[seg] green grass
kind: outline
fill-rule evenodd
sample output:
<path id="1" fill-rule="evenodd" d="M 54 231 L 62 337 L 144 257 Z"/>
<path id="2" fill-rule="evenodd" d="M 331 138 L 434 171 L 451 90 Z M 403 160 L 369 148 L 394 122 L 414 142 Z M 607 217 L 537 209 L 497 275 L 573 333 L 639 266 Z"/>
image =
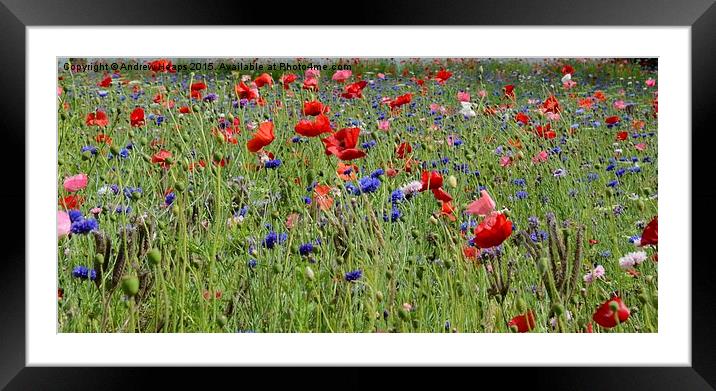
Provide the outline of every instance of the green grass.
<path id="1" fill-rule="evenodd" d="M 635 103 L 631 118 L 647 122 L 641 133 L 658 132 L 651 108 L 653 88 L 645 88 L 644 80 L 657 74 L 633 64 L 616 65 L 603 60 L 574 61 L 576 88 L 562 89 L 558 63 L 533 64 L 518 60 L 473 60 L 444 63 L 455 75 L 443 86 L 426 79 L 424 96 L 409 77 L 423 78 L 426 65 L 435 73 L 439 65 L 365 60 L 352 71 L 372 80 L 379 71 L 387 74 L 382 92 L 366 87 L 363 98 L 343 102 L 335 97 L 343 88 L 330 80 L 332 73 L 323 72 L 319 85 L 324 97 L 300 89 L 302 77 L 291 87 L 292 96 L 278 85 L 260 89 L 267 105 L 234 109 L 236 74 L 209 74 L 208 91 L 219 96 L 216 102 L 189 102 L 186 83 L 201 76 L 185 73 L 152 77 L 145 73 L 122 75 L 137 82 L 144 94 L 134 101 L 131 87 L 116 80 L 104 98 L 97 96 L 99 74 L 59 72 L 64 93 L 58 99 L 59 197 L 66 195 L 61 182 L 68 176 L 86 172 L 90 185 L 78 193 L 86 199 L 80 211 L 86 216 L 95 205 L 105 209 L 99 216 L 100 231 L 111 244 L 111 252 L 98 249 L 93 233 L 59 239 L 58 284 L 65 292 L 58 305 L 58 331 L 66 332 L 418 332 L 511 332 L 506 322 L 528 309 L 534 310 L 537 332 L 581 332 L 597 306 L 617 292 L 631 310 L 629 321 L 609 330 L 594 325 L 594 332 L 657 332 L 657 264 L 649 259 L 637 267 L 638 278 L 619 269 L 618 258 L 637 249 L 627 239 L 642 232 L 636 222 L 648 223 L 657 213 L 657 136 L 615 142 L 617 130 L 632 131 L 630 120 L 611 130 L 603 124 L 607 116 L 628 114 L 611 105 L 617 99 Z M 391 178 L 384 176 L 377 192 L 351 196 L 336 173 L 337 157 L 326 156 L 319 138 L 291 144 L 302 101 L 316 98 L 331 106 L 331 122 L 337 129 L 348 127 L 347 118 L 358 120 L 362 131 L 358 145 L 372 139 L 378 143 L 356 162 L 362 178 L 377 168 L 403 168 L 393 149 L 402 140 L 412 143 L 414 160 L 431 162 L 448 158 L 446 179 L 455 175 L 457 187 L 444 186 L 454 199 L 456 222 L 437 215 L 441 206 L 428 191 L 399 206 L 403 216 L 399 222 L 385 222 L 382 215 L 390 213 L 390 192 L 420 177 L 420 167 Z M 468 240 L 459 231 L 465 205 L 478 197 L 478 186 L 485 186 L 500 210 L 505 208 L 518 229 L 503 245 L 502 257 L 491 261 L 466 259 L 462 250 Z M 570 254 L 582 246 L 582 258 L 571 290 L 550 298 L 549 278 L 556 278 L 552 270 L 543 275 L 517 233 L 528 228 L 528 216 L 538 216 L 541 230 L 548 231 L 546 215 L 554 212 L 561 235 L 567 235 Z M 553 93 L 564 107 L 559 121 L 552 122 L 558 137 L 552 140 L 539 139 L 514 123 L 515 110 L 528 105 L 532 119 L 544 122 L 527 99 L 544 99 Z M 258 158 L 245 148 L 253 132 L 245 125 L 271 118 L 277 138 L 267 149 L 283 162 L 277 170 L 258 168 Z M 85 126 L 85 115 L 99 108 L 106 109 L 111 122 L 104 131 L 119 148 L 133 143 L 127 159 L 107 159 L 110 147 L 94 140 L 99 128 Z M 478 116 L 467 120 L 456 114 L 448 114 L 436 130 L 428 106 L 434 102 L 457 113 L 457 92 L 469 88 Z M 617 147 L 627 156 L 650 157 L 652 163 L 639 163 L 642 172 L 623 174 L 616 192 L 606 185 L 617 176 L 606 168 Z M 328 212 L 305 204 L 306 188 L 313 180 L 341 189 Z M 518 100 L 506 119 L 482 114 L 485 106 L 508 102 L 497 92 L 506 84 L 514 84 Z M 131 299 L 111 281 L 118 257 L 127 259 L 118 277 L 142 275 L 139 295 Z M 75 265 L 94 267 L 98 251 L 107 255 L 107 266 L 97 284 L 71 277 Z M 213 135 L 220 116 L 239 118 L 242 130 L 235 145 Z M 410 91 L 417 106 L 392 113 L 386 105 L 371 107 L 377 95 L 393 97 Z M 128 116 L 137 104 L 166 118 L 163 124 L 132 128 Z M 170 170 L 151 163 L 152 140 L 160 140 L 173 157 Z M 595 109 L 576 115 L 577 99 L 591 95 L 598 88 L 609 98 Z M 510 263 L 510 287 L 503 295 L 490 293 L 495 280 L 485 267 L 490 264 L 505 277 Z M 288 232 L 287 242 L 268 250 L 260 245 L 269 224 L 278 232 Z M 496 147 L 524 156 L 507 168 L 500 167 Z M 298 253 L 299 244 L 321 239 L 313 262 Z M 588 285 L 581 280 L 598 263 L 606 269 L 605 278 Z M 532 164 L 531 156 L 558 146 L 563 150 L 543 164 Z M 556 303 L 572 314 L 570 321 L 562 314 L 555 329 L 549 324 Z M 164 89 L 165 99 L 177 101 L 174 110 L 152 102 L 152 97 Z M 392 118 L 389 132 L 377 130 L 377 111 Z M 121 189 L 140 186 L 144 192 L 139 199 L 126 200 Z M 161 251 L 161 263 L 150 266 L 146 253 L 149 248 Z M 172 187 L 177 197 L 171 207 L 164 207 L 164 191 Z M 344 273 L 360 269 L 364 275 L 354 283 L 344 281 Z M 116 183 L 120 193 L 99 196 L 98 189 Z M 300 215 L 300 221 L 289 231 L 284 223 L 291 212 Z M 250 208 L 241 222 L 226 223 L 245 205 Z M 453 163 L 466 164 L 480 176 L 454 171 Z M 447 134 L 457 135 L 464 143 L 458 147 L 447 145 Z M 96 157 L 79 152 L 86 144 L 100 148 Z M 203 159 L 208 167 L 189 172 L 186 166 Z M 210 163 L 216 155 L 229 158 L 224 168 Z M 541 243 L 539 258 L 549 258 L 548 241 Z M 113 213 L 116 205 L 131 206 L 131 213 Z M 221 291 L 221 299 L 204 299 L 205 292 Z M 176 108 L 186 104 L 196 109 L 182 116 Z M 523 149 L 512 148 L 508 141 L 519 138 Z M 518 177 L 527 181 L 524 190 L 512 182 Z M 646 142 L 646 152 L 633 149 L 636 142 Z M 555 169 L 567 170 L 563 179 L 552 176 Z M 529 194 L 522 201 L 514 196 L 521 189 Z M 584 229 L 580 245 L 575 242 L 578 229 Z M 588 173 L 598 173 L 598 180 L 586 181 Z M 481 101 L 476 91 L 483 89 L 489 94 Z M 602 125 L 596 126 L 584 117 L 589 114 Z M 633 167 L 632 162 L 617 162 L 616 167 Z M 567 131 L 574 123 L 580 124 L 572 136 Z M 120 235 L 129 224 L 133 235 Z M 254 269 L 246 265 L 253 258 L 258 263 Z M 396 81 L 405 67 L 410 74 Z M 612 213 L 615 206 L 624 207 L 621 214 Z"/>

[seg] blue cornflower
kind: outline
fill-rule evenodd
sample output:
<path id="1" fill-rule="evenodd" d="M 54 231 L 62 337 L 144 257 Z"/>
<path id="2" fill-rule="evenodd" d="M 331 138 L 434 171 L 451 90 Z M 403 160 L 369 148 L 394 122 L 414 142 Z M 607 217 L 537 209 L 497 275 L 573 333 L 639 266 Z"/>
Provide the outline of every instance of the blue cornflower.
<path id="1" fill-rule="evenodd" d="M 611 171 L 615 169 L 615 164 L 611 163 L 613 164 L 609 164 L 606 168 L 606 171 Z"/>
<path id="2" fill-rule="evenodd" d="M 359 180 L 360 192 L 363 193 L 371 193 L 376 191 L 381 184 L 381 182 L 379 179 L 371 177 L 364 177 Z"/>
<path id="3" fill-rule="evenodd" d="M 305 243 L 300 245 L 299 249 L 299 253 L 303 256 L 305 256 L 313 252 L 314 248 L 313 244 L 309 242 L 310 243 Z"/>
<path id="4" fill-rule="evenodd" d="M 129 150 L 125 148 L 122 148 L 119 153 L 120 158 L 125 159 L 129 157 Z"/>
<path id="5" fill-rule="evenodd" d="M 274 248 L 275 245 L 278 240 L 278 236 L 276 232 L 270 231 L 263 240 L 262 243 L 263 246 L 270 249 Z"/>
<path id="6" fill-rule="evenodd" d="M 83 217 L 82 213 L 78 210 L 69 210 L 68 213 L 70 220 L 73 223 L 82 219 L 83 219 Z"/>
<path id="7" fill-rule="evenodd" d="M 84 218 L 79 220 L 72 223 L 71 228 L 72 233 L 77 234 L 86 234 L 90 232 L 99 228 L 99 225 L 97 220 L 93 218 L 85 219 Z"/>
<path id="8" fill-rule="evenodd" d="M 454 139 L 453 142 L 453 146 L 457 147 L 458 146 L 462 145 L 464 143 L 463 140 L 459 139 Z"/>
<path id="9" fill-rule="evenodd" d="M 405 199 L 405 195 L 401 189 L 395 189 L 391 194 L 391 202 L 393 203 L 397 203 L 401 202 Z"/>
<path id="10" fill-rule="evenodd" d="M 615 173 L 617 177 L 620 177 L 624 175 L 627 169 L 621 168 L 617 170 L 616 169 Z"/>
<path id="11" fill-rule="evenodd" d="M 245 217 L 248 211 L 249 207 L 247 204 L 240 209 L 239 214 L 241 217 Z"/>
<path id="12" fill-rule="evenodd" d="M 103 98 L 107 96 L 109 92 L 105 90 L 98 90 L 97 92 L 99 96 L 99 97 Z"/>
<path id="13" fill-rule="evenodd" d="M 93 156 L 98 154 L 98 148 L 94 146 L 85 146 L 81 148 L 81 153 L 88 152 L 90 152 Z"/>
<path id="14" fill-rule="evenodd" d="M 269 160 L 264 163 L 265 168 L 270 169 L 278 168 L 281 164 L 283 162 L 279 159 L 275 159 L 273 160 Z"/>
<path id="15" fill-rule="evenodd" d="M 600 176 L 596 173 L 589 173 L 587 176 L 587 179 L 589 182 L 596 181 L 599 177 Z"/>
<path id="16" fill-rule="evenodd" d="M 604 258 L 608 258 L 611 257 L 612 254 L 611 251 L 607 250 L 603 251 L 602 251 L 599 255 Z"/>
<path id="17" fill-rule="evenodd" d="M 310 205 L 312 202 L 312 201 L 311 197 L 307 196 L 304 196 L 303 198 L 304 202 L 306 205 Z"/>
<path id="18" fill-rule="evenodd" d="M 172 204 L 175 199 L 176 196 L 174 192 L 169 192 L 165 197 L 165 205 L 169 206 L 170 205 Z"/>
<path id="19" fill-rule="evenodd" d="M 247 262 L 247 266 L 253 269 L 254 268 L 257 266 L 257 261 L 255 259 L 251 259 Z"/>
<path id="20" fill-rule="evenodd" d="M 91 280 L 95 280 L 96 278 L 96 271 L 85 266 L 77 266 L 73 269 L 72 273 L 73 277 L 85 280 L 89 278 Z"/>
<path id="21" fill-rule="evenodd" d="M 607 185 L 609 187 L 614 187 L 618 186 L 618 183 L 620 183 L 616 180 L 612 180 L 614 181 L 610 181 Z"/>
<path id="22" fill-rule="evenodd" d="M 365 149 L 370 149 L 377 145 L 377 143 L 375 140 L 371 140 L 361 144 L 362 148 Z"/>
<path id="23" fill-rule="evenodd" d="M 123 189 L 123 193 L 127 199 L 131 199 L 134 193 L 139 193 L 141 196 L 142 192 L 143 192 L 141 187 L 134 188 L 130 187 L 127 187 Z"/>
<path id="24" fill-rule="evenodd" d="M 535 228 L 539 226 L 539 221 L 537 217 L 535 216 L 530 216 L 532 217 L 528 217 L 528 224 L 530 228 Z"/>
<path id="25" fill-rule="evenodd" d="M 523 187 L 526 186 L 526 180 L 521 178 L 518 178 L 513 180 L 513 184 L 519 186 Z"/>
<path id="26" fill-rule="evenodd" d="M 218 95 L 214 93 L 209 93 L 202 99 L 206 102 L 212 102 L 218 99 Z"/>
<path id="27" fill-rule="evenodd" d="M 379 178 L 380 176 L 384 175 L 385 172 L 384 171 L 382 168 L 378 168 L 370 174 L 370 177 L 373 178 Z"/>
<path id="28" fill-rule="evenodd" d="M 521 199 L 520 200 L 524 199 L 528 197 L 528 193 L 525 191 L 518 191 L 515 195 L 517 199 Z"/>
<path id="29" fill-rule="evenodd" d="M 641 236 L 637 235 L 633 235 L 635 236 L 631 236 L 628 241 L 633 244 L 634 243 L 638 240 L 641 240 Z"/>
<path id="30" fill-rule="evenodd" d="M 386 215 L 384 215 L 384 221 L 388 221 L 393 222 L 398 221 L 402 215 L 401 211 L 396 207 L 395 206 L 391 209 L 391 213 L 390 216 Z"/>
<path id="31" fill-rule="evenodd" d="M 355 281 L 361 278 L 362 276 L 362 271 L 360 270 L 357 270 L 345 273 L 344 277 L 346 281 L 350 282 Z"/>
<path id="32" fill-rule="evenodd" d="M 299 143 L 305 141 L 304 139 L 299 136 L 295 136 L 291 139 L 292 143 Z"/>

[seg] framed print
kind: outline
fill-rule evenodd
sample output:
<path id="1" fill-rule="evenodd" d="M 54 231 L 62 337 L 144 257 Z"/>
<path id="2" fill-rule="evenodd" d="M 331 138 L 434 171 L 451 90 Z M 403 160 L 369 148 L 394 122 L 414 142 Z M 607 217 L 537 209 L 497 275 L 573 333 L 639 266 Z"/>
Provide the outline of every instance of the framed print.
<path id="1" fill-rule="evenodd" d="M 710 209 L 708 134 L 714 8 L 710 2 L 664 3 L 659 11 L 638 1 L 606 5 L 574 4 L 567 9 L 530 4 L 516 13 L 500 5 L 488 14 L 473 4 L 438 9 L 396 5 L 365 22 L 375 26 L 246 26 L 261 14 L 275 24 L 272 14 L 248 5 L 235 12 L 209 3 L 196 12 L 178 12 L 182 4 L 38 4 L 4 1 L 1 43 L 7 60 L 1 75 L 6 93 L 2 126 L 18 158 L 9 159 L 5 177 L 9 232 L 19 235 L 21 220 L 25 237 L 6 255 L 2 336 L 3 383 L 10 389 L 126 387 L 153 370 L 81 369 L 74 367 L 123 366 L 517 366 L 532 373 L 510 385 L 589 389 L 611 387 L 711 389 L 716 382 L 709 331 L 714 318 L 709 255 L 691 251 L 707 243 Z M 359 369 L 336 378 L 371 376 Z M 408 26 L 404 24 L 458 24 L 459 26 Z M 507 376 L 507 369 L 480 368 Z"/>

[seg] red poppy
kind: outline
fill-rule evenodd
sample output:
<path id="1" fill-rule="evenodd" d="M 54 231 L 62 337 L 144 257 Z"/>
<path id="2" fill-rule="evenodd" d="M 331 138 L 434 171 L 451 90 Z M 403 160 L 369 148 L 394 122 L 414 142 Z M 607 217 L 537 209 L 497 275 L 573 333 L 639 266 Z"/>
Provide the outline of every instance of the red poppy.
<path id="1" fill-rule="evenodd" d="M 95 136 L 95 141 L 99 143 L 104 143 L 107 145 L 112 145 L 112 138 L 107 135 L 103 134 L 104 133 L 100 133 Z"/>
<path id="2" fill-rule="evenodd" d="M 542 105 L 542 109 L 546 112 L 557 113 L 559 113 L 561 110 L 559 102 L 555 96 L 552 95 L 546 99 L 543 103 Z"/>
<path id="3" fill-rule="evenodd" d="M 204 82 L 194 82 L 190 85 L 190 89 L 193 93 L 193 91 L 199 91 L 204 90 L 208 87 L 207 86 Z"/>
<path id="4" fill-rule="evenodd" d="M 597 309 L 592 318 L 596 323 L 605 328 L 612 328 L 618 325 L 618 324 L 626 322 L 630 315 L 630 311 L 628 308 L 619 297 L 615 297 L 606 301 Z"/>
<path id="5" fill-rule="evenodd" d="M 515 120 L 524 124 L 528 124 L 530 120 L 530 117 L 525 114 L 520 112 L 515 116 Z"/>
<path id="6" fill-rule="evenodd" d="M 103 111 L 99 111 L 88 113 L 85 122 L 87 126 L 97 126 L 104 127 L 108 125 L 108 118 L 107 114 Z"/>
<path id="7" fill-rule="evenodd" d="M 648 223 L 643 232 L 641 238 L 640 242 L 640 246 L 653 245 L 658 245 L 658 216 L 652 219 L 650 223 Z"/>
<path id="8" fill-rule="evenodd" d="M 67 197 L 61 198 L 57 204 L 67 210 L 78 209 L 80 208 L 84 201 L 84 197 L 77 195 L 68 195 Z"/>
<path id="9" fill-rule="evenodd" d="M 410 154 L 413 150 L 411 145 L 407 142 L 403 142 L 396 148 L 395 152 L 398 157 L 402 159 L 405 158 L 406 154 Z"/>
<path id="10" fill-rule="evenodd" d="M 183 114 L 187 114 L 191 112 L 191 109 L 187 106 L 183 106 L 179 107 L 179 112 Z"/>
<path id="11" fill-rule="evenodd" d="M 339 177 L 345 181 L 351 181 L 356 179 L 356 172 L 358 171 L 358 167 L 355 165 L 350 165 L 339 162 L 338 166 L 336 171 Z"/>
<path id="12" fill-rule="evenodd" d="M 457 220 L 457 219 L 454 215 L 454 213 L 455 209 L 450 201 L 445 202 L 441 200 L 441 207 L 440 216 L 444 216 L 446 217 L 453 222 Z"/>
<path id="13" fill-rule="evenodd" d="M 362 98 L 362 91 L 368 83 L 364 81 L 358 81 L 360 82 L 353 83 L 346 86 L 343 93 L 341 95 L 342 97 L 347 99 Z"/>
<path id="14" fill-rule="evenodd" d="M 413 96 L 409 93 L 399 96 L 395 99 L 389 102 L 389 106 L 393 109 L 394 109 L 403 105 L 411 102 Z"/>
<path id="15" fill-rule="evenodd" d="M 252 139 L 247 142 L 247 146 L 248 150 L 252 152 L 256 152 L 273 142 L 275 138 L 274 131 L 274 126 L 272 122 L 268 121 L 262 122 L 259 126 L 259 130 L 254 134 Z"/>
<path id="16" fill-rule="evenodd" d="M 176 69 L 170 60 L 162 59 L 149 62 L 150 69 L 154 72 L 172 73 L 176 73 Z"/>
<path id="17" fill-rule="evenodd" d="M 591 109 L 593 104 L 594 103 L 592 98 L 591 97 L 587 97 L 589 98 L 580 99 L 578 103 L 578 106 L 581 108 L 587 109 Z"/>
<path id="18" fill-rule="evenodd" d="M 64 289 L 62 288 L 58 288 L 58 301 L 62 301 L 62 300 L 64 296 Z"/>
<path id="19" fill-rule="evenodd" d="M 356 148 L 360 132 L 360 128 L 344 128 L 326 138 L 321 140 L 325 146 L 325 151 L 327 155 L 335 155 L 341 160 L 347 161 L 364 157 L 366 153 Z"/>
<path id="20" fill-rule="evenodd" d="M 170 163 L 166 160 L 168 159 L 172 156 L 171 152 L 164 150 L 160 150 L 160 151 L 154 154 L 151 158 L 151 162 L 155 164 L 159 164 L 162 168 L 167 169 L 170 167 Z"/>
<path id="21" fill-rule="evenodd" d="M 561 69 L 561 71 L 563 75 L 570 74 L 574 74 L 575 71 L 573 67 L 569 65 L 564 65 Z"/>
<path id="22" fill-rule="evenodd" d="M 195 163 L 194 162 L 192 163 L 188 166 L 188 170 L 191 172 L 195 170 L 194 169 L 198 168 L 202 168 L 206 167 L 206 165 L 205 161 L 201 160 Z"/>
<path id="23" fill-rule="evenodd" d="M 333 204 L 334 200 L 330 195 L 331 187 L 327 185 L 317 185 L 314 190 L 316 201 L 319 206 L 321 210 L 328 210 Z"/>
<path id="24" fill-rule="evenodd" d="M 297 133 L 306 137 L 315 137 L 321 134 L 331 132 L 330 122 L 327 116 L 323 114 L 319 114 L 313 121 L 307 120 L 301 120 L 295 125 L 294 129 Z"/>
<path id="25" fill-rule="evenodd" d="M 433 194 L 436 199 L 443 202 L 449 202 L 453 200 L 452 196 L 445 191 L 442 187 L 440 187 L 436 189 L 432 189 Z"/>
<path id="26" fill-rule="evenodd" d="M 266 85 L 272 86 L 274 82 L 272 77 L 268 73 L 264 73 L 254 80 L 254 81 L 257 87 L 260 88 Z"/>
<path id="27" fill-rule="evenodd" d="M 628 132 L 624 131 L 620 132 L 619 131 L 616 135 L 616 139 L 620 141 L 623 141 L 627 139 L 628 137 Z"/>
<path id="28" fill-rule="evenodd" d="M 111 86 L 111 83 L 112 79 L 110 76 L 106 76 L 105 78 L 100 81 L 100 82 L 96 84 L 100 87 L 106 88 Z"/>
<path id="29" fill-rule="evenodd" d="M 549 123 L 544 126 L 539 125 L 535 129 L 535 133 L 539 136 L 546 139 L 554 139 L 556 136 L 556 132 L 552 130 L 551 129 L 551 124 Z"/>
<path id="30" fill-rule="evenodd" d="M 437 83 L 443 84 L 454 74 L 444 69 L 441 69 L 436 75 L 435 80 L 439 82 Z"/>
<path id="31" fill-rule="evenodd" d="M 463 254 L 466 258 L 471 259 L 476 259 L 478 254 L 478 249 L 474 247 L 465 245 L 463 248 Z"/>
<path id="32" fill-rule="evenodd" d="M 420 191 L 424 191 L 428 189 L 433 190 L 442 187 L 443 183 L 443 177 L 439 172 L 435 171 L 427 172 L 429 171 L 423 171 L 421 177 L 422 186 Z"/>
<path id="33" fill-rule="evenodd" d="M 159 104 L 163 103 L 164 99 L 164 96 L 160 93 L 156 94 L 152 99 L 154 103 L 158 103 Z"/>
<path id="34" fill-rule="evenodd" d="M 131 112 L 130 117 L 131 126 L 133 127 L 137 127 L 144 126 L 145 124 L 144 111 L 141 107 L 137 107 Z"/>
<path id="35" fill-rule="evenodd" d="M 279 80 L 279 81 L 283 86 L 284 89 L 287 90 L 290 88 L 290 84 L 296 81 L 297 79 L 297 75 L 293 74 L 283 74 Z"/>
<path id="36" fill-rule="evenodd" d="M 311 78 L 305 79 L 302 88 L 303 89 L 305 90 L 318 91 L 318 81 L 316 78 L 312 77 Z"/>
<path id="37" fill-rule="evenodd" d="M 241 82 L 235 86 L 235 91 L 239 98 L 240 99 L 255 100 L 259 97 L 257 89 L 251 88 L 244 83 L 245 82 Z"/>
<path id="38" fill-rule="evenodd" d="M 513 228 L 512 223 L 508 220 L 504 214 L 498 212 L 494 212 L 483 220 L 475 229 L 474 232 L 475 236 L 474 241 L 477 246 L 481 248 L 491 248 L 499 245 L 507 239 L 511 235 Z"/>
<path id="39" fill-rule="evenodd" d="M 534 312 L 530 309 L 527 313 L 517 316 L 511 319 L 508 323 L 508 327 L 516 329 L 520 333 L 524 333 L 530 331 L 536 327 Z"/>
<path id="40" fill-rule="evenodd" d="M 617 116 L 610 116 L 605 119 L 605 121 L 607 125 L 612 125 L 617 124 L 620 120 L 621 119 Z"/>
<path id="41" fill-rule="evenodd" d="M 602 101 L 602 102 L 606 100 L 606 98 L 605 94 L 601 91 L 595 91 L 594 95 L 593 96 L 600 101 Z"/>
<path id="42" fill-rule="evenodd" d="M 514 89 L 514 85 L 506 85 L 503 89 L 504 95 L 509 98 L 514 99 L 515 97 Z"/>
<path id="43" fill-rule="evenodd" d="M 304 102 L 303 109 L 303 114 L 309 116 L 316 116 L 324 113 L 326 114 L 330 113 L 330 106 L 324 105 L 318 101 Z"/>
<path id="44" fill-rule="evenodd" d="M 589 239 L 588 243 L 591 245 L 595 245 L 599 243 L 599 241 L 595 239 Z"/>

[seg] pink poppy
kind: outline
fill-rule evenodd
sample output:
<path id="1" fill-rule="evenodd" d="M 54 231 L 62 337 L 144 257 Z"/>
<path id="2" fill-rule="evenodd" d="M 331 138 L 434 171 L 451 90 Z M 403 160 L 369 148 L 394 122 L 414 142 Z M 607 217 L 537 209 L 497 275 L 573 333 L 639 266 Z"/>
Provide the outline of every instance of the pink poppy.
<path id="1" fill-rule="evenodd" d="M 615 104 L 613 104 L 616 109 L 622 110 L 626 108 L 626 103 L 622 100 L 618 100 L 613 103 Z"/>
<path id="2" fill-rule="evenodd" d="M 500 158 L 499 163 L 501 167 L 507 167 L 511 165 L 512 161 L 512 159 L 508 156 L 504 156 Z"/>
<path id="3" fill-rule="evenodd" d="M 57 86 L 57 95 L 60 96 L 61 96 L 63 92 L 63 88 L 61 86 Z"/>
<path id="4" fill-rule="evenodd" d="M 636 144 L 635 147 L 638 151 L 644 151 L 646 148 L 647 147 L 645 143 L 638 143 L 640 144 Z"/>
<path id="5" fill-rule="evenodd" d="M 560 120 L 561 117 L 559 113 L 547 112 L 546 114 L 549 120 L 553 121 L 557 121 Z"/>
<path id="6" fill-rule="evenodd" d="M 386 120 L 381 120 L 379 121 L 378 122 L 378 129 L 380 130 L 384 130 L 386 131 L 390 129 L 390 122 Z"/>
<path id="7" fill-rule="evenodd" d="M 481 98 L 485 98 L 487 95 L 487 91 L 483 89 L 483 90 L 478 91 L 478 96 Z"/>
<path id="8" fill-rule="evenodd" d="M 306 70 L 304 75 L 306 79 L 309 79 L 316 78 L 320 77 L 320 72 L 318 69 L 310 68 Z"/>
<path id="9" fill-rule="evenodd" d="M 645 83 L 648 87 L 654 87 L 656 84 L 656 80 L 651 78 L 650 78 L 646 80 Z"/>
<path id="10" fill-rule="evenodd" d="M 480 215 L 485 216 L 490 214 L 495 208 L 496 204 L 486 190 L 482 190 L 480 198 L 470 203 L 467 207 L 466 212 L 470 214 L 476 215 Z"/>
<path id="11" fill-rule="evenodd" d="M 350 70 L 337 70 L 332 77 L 332 81 L 333 80 L 339 83 L 343 83 L 344 82 L 352 76 L 352 71 Z"/>
<path id="12" fill-rule="evenodd" d="M 380 79 L 385 79 L 385 74 L 383 73 L 378 73 L 377 76 Z"/>
<path id="13" fill-rule="evenodd" d="M 87 174 L 77 174 L 77 175 L 66 178 L 63 183 L 64 189 L 68 192 L 75 192 L 83 189 L 87 186 L 88 180 Z"/>
<path id="14" fill-rule="evenodd" d="M 63 211 L 57 211 L 57 238 L 63 237 L 69 234 L 71 230 L 71 221 L 69 216 L 67 212 Z"/>
<path id="15" fill-rule="evenodd" d="M 545 151 L 541 151 L 532 158 L 532 162 L 536 164 L 547 161 L 548 159 L 548 153 Z"/>
<path id="16" fill-rule="evenodd" d="M 563 83 L 563 87 L 568 90 L 576 86 L 578 84 L 572 80 L 568 80 L 564 82 Z"/>
<path id="17" fill-rule="evenodd" d="M 471 97 L 469 93 L 467 92 L 461 91 L 457 93 L 457 97 L 458 101 L 463 102 L 469 102 Z"/>

